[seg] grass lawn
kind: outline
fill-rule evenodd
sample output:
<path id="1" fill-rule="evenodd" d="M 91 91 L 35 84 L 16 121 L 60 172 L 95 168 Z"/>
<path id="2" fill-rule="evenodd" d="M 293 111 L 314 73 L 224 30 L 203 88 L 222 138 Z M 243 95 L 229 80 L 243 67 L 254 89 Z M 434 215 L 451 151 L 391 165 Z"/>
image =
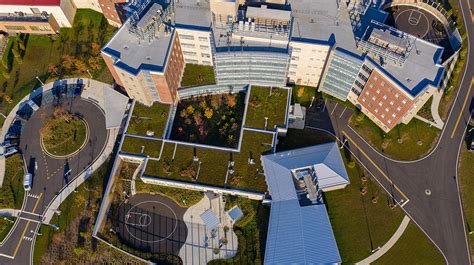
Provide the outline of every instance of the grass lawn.
<path id="1" fill-rule="evenodd" d="M 13 226 L 16 219 L 16 217 L 10 217 L 12 216 L 6 217 L 2 216 L 1 218 L 0 216 L 0 242 L 2 242 L 10 231 Z"/>
<path id="2" fill-rule="evenodd" d="M 108 178 L 113 160 L 111 158 L 99 168 L 92 175 L 85 183 L 78 187 L 78 192 L 70 194 L 60 206 L 61 215 L 55 215 L 51 221 L 52 224 L 58 224 L 60 228 L 57 232 L 51 227 L 46 225 L 42 225 L 39 232 L 43 235 L 38 236 L 35 245 L 33 258 L 34 264 L 59 264 L 65 262 L 72 264 L 115 264 L 120 263 L 133 264 L 137 264 L 137 261 L 123 254 L 92 238 L 91 234 L 100 205 L 102 197 Z"/>
<path id="3" fill-rule="evenodd" d="M 385 244 L 397 229 L 401 222 L 404 215 L 400 208 L 391 209 L 389 204 L 390 200 L 387 194 L 381 189 L 377 183 L 372 180 L 357 164 L 352 168 L 345 166 L 351 182 L 345 189 L 328 192 L 324 194 L 329 216 L 340 253 L 344 263 L 352 263 L 360 261 L 370 255 L 372 250 Z M 361 195 L 361 189 L 367 187 L 367 194 Z M 366 181 L 361 180 L 362 177 L 367 177 Z"/>
<path id="4" fill-rule="evenodd" d="M 468 151 L 464 143 L 461 147 L 461 151 L 459 160 L 458 171 L 458 176 L 460 183 L 460 187 L 465 218 L 468 225 L 469 231 L 472 231 L 474 227 L 474 193 L 471 191 L 474 186 L 474 153 Z M 474 235 L 468 235 L 469 241 L 470 241 L 471 253 L 474 249 Z"/>
<path id="5" fill-rule="evenodd" d="M 359 112 L 355 112 L 351 118 L 349 123 L 352 128 L 356 131 L 377 150 L 394 159 L 403 160 L 414 160 L 420 158 L 428 153 L 436 143 L 440 133 L 439 129 L 432 127 L 421 121 L 414 119 L 407 125 L 403 124 L 398 125 L 389 132 L 385 133 L 368 118 Z M 418 140 L 422 140 L 422 146 L 418 145 Z M 398 143 L 398 139 L 403 139 L 402 143 Z"/>
<path id="6" fill-rule="evenodd" d="M 154 158 L 158 158 L 159 156 L 162 144 L 162 141 L 158 140 L 150 140 L 139 138 L 134 137 L 126 136 L 123 142 L 121 151 L 124 152 L 132 154 L 141 155 L 147 155 Z M 143 154 L 142 151 L 142 146 L 143 148 Z"/>
<path id="7" fill-rule="evenodd" d="M 194 148 L 190 146 L 178 145 L 175 152 L 175 144 L 165 143 L 160 161 L 153 160 L 149 159 L 145 171 L 145 175 L 191 182 L 196 182 L 196 178 L 198 171 L 197 183 L 207 184 L 217 186 L 224 186 L 229 162 L 232 158 L 235 163 L 234 168 L 235 172 L 233 176 L 229 176 L 227 186 L 263 192 L 267 190 L 265 179 L 263 175 L 260 160 L 260 155 L 271 150 L 271 146 L 273 139 L 273 135 L 269 133 L 264 133 L 244 131 L 241 149 L 240 153 L 222 151 L 203 148 Z M 253 158 L 255 163 L 252 165 L 249 164 L 249 158 Z M 193 161 L 194 153 L 199 159 L 199 161 Z M 173 158 L 174 151 L 175 153 L 174 160 Z"/>
<path id="8" fill-rule="evenodd" d="M 226 94 L 210 95 L 187 98 L 179 101 L 174 119 L 170 138 L 177 141 L 190 142 L 223 147 L 237 148 L 240 136 L 245 105 L 245 92 L 233 94 Z"/>
<path id="9" fill-rule="evenodd" d="M 303 106 L 308 107 L 311 103 L 313 97 L 315 97 L 321 93 L 316 93 L 316 88 L 312 87 L 296 85 L 294 85 L 292 91 L 293 96 L 292 97 L 293 104 L 298 103 Z"/>
<path id="10" fill-rule="evenodd" d="M 6 158 L 5 165 L 5 174 L 2 187 L 0 189 L 0 208 L 8 208 L 21 209 L 24 197 L 23 179 L 24 171 L 24 166 L 23 161 L 20 155 L 17 154 L 10 157 Z"/>
<path id="11" fill-rule="evenodd" d="M 247 199 L 234 197 L 230 196 L 226 196 L 226 211 L 235 205 L 239 206 L 244 214 L 244 217 L 236 222 L 234 226 L 234 230 L 238 238 L 238 248 L 236 256 L 230 259 L 216 260 L 210 261 L 208 265 L 229 264 L 263 264 L 263 259 L 264 255 L 270 208 L 262 205 L 261 202 Z"/>
<path id="12" fill-rule="evenodd" d="M 444 258 L 438 250 L 419 228 L 411 221 L 407 228 L 401 237 L 389 251 L 373 263 L 374 265 L 397 264 L 428 264 L 432 265 L 439 264 L 445 264 Z"/>
<path id="13" fill-rule="evenodd" d="M 200 85 L 213 84 L 215 83 L 215 75 L 214 70 L 212 66 L 208 66 L 193 64 L 186 64 L 185 69 L 181 82 L 181 87 L 198 86 Z"/>
<path id="14" fill-rule="evenodd" d="M 275 88 L 252 86 L 250 92 L 247 114 L 245 124 L 248 127 L 264 129 L 265 127 L 265 117 L 268 117 L 267 129 L 272 130 L 277 126 L 285 124 L 287 102 L 289 94 L 289 90 L 281 88 Z M 269 95 L 271 90 L 271 96 Z"/>
<path id="15" fill-rule="evenodd" d="M 273 134 L 249 131 L 245 131 L 240 153 L 232 155 L 235 162 L 234 168 L 235 172 L 233 176 L 229 176 L 227 186 L 232 187 L 262 192 L 267 192 L 267 187 L 260 159 L 261 154 L 271 151 L 273 140 Z M 249 164 L 249 160 L 251 157 L 254 161 L 253 165 Z"/>
<path id="16" fill-rule="evenodd" d="M 29 35 L 12 35 L 9 39 L 9 48 L 5 51 L 0 68 L 0 112 L 6 115 L 17 103 L 21 99 L 35 88 L 42 85 L 35 79 L 36 75 L 44 82 L 71 76 L 80 77 L 90 77 L 84 69 L 88 69 L 95 79 L 108 83 L 113 83 L 112 78 L 100 56 L 100 48 L 113 36 L 114 28 L 109 26 L 102 14 L 86 9 L 79 9 L 76 14 L 74 23 L 72 28 L 62 28 L 59 36 L 54 37 Z M 5 120 L 2 116 L 0 124 Z M 17 58 L 15 54 L 22 55 Z"/>
<path id="17" fill-rule="evenodd" d="M 156 194 L 162 195 L 170 198 L 174 201 L 179 205 L 186 208 L 191 206 L 199 202 L 203 198 L 203 194 L 202 192 L 183 189 L 173 188 L 163 186 L 147 184 L 143 182 L 140 178 L 135 179 L 136 191 L 138 193 L 147 193 L 155 195 Z"/>
<path id="18" fill-rule="evenodd" d="M 167 121 L 170 105 L 163 104 L 156 102 L 151 107 L 147 107 L 140 103 L 136 102 L 130 122 L 126 133 L 140 135 L 146 135 L 147 131 L 151 131 L 154 132 L 154 137 L 162 138 Z"/>
<path id="19" fill-rule="evenodd" d="M 80 118 L 70 114 L 64 113 L 60 115 L 54 115 L 47 120 L 44 126 L 40 131 L 41 135 L 41 140 L 43 143 L 43 147 L 51 154 L 59 156 L 64 156 L 69 155 L 77 151 L 83 145 L 86 140 L 87 134 L 86 123 Z"/>

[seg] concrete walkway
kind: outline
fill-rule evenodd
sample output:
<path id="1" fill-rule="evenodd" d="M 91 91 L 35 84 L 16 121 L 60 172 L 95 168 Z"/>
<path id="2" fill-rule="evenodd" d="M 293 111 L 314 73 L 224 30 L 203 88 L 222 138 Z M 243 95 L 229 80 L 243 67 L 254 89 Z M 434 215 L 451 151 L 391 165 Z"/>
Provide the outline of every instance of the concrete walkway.
<path id="1" fill-rule="evenodd" d="M 441 129 L 444 125 L 444 123 L 439 114 L 439 105 L 444 93 L 443 90 L 438 90 L 440 91 L 436 91 L 433 95 L 433 98 L 431 106 L 431 112 L 432 116 L 435 121 L 435 123 L 439 125 Z"/>
<path id="2" fill-rule="evenodd" d="M 18 216 L 21 212 L 21 210 L 17 209 L 0 209 L 0 216 Z"/>
<path id="3" fill-rule="evenodd" d="M 394 246 L 394 245 L 402 235 L 407 227 L 410 221 L 409 217 L 405 215 L 405 216 L 400 225 L 390 239 L 378 250 L 374 253 L 368 257 L 361 261 L 356 263 L 357 264 L 364 265 L 369 264 L 373 262 L 385 254 L 390 248 Z"/>

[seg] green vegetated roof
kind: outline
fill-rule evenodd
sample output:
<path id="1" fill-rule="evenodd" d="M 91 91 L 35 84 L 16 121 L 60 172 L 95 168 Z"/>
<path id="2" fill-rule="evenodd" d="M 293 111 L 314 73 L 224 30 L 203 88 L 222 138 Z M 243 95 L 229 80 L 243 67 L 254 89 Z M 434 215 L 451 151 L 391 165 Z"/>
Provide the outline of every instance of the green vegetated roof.
<path id="1" fill-rule="evenodd" d="M 288 100 L 290 90 L 283 88 L 275 88 L 252 86 L 250 90 L 249 100 L 247 108 L 247 113 L 245 123 L 246 128 L 247 127 L 264 129 L 265 125 L 265 117 L 268 117 L 267 129 L 272 130 L 277 126 L 285 125 Z"/>

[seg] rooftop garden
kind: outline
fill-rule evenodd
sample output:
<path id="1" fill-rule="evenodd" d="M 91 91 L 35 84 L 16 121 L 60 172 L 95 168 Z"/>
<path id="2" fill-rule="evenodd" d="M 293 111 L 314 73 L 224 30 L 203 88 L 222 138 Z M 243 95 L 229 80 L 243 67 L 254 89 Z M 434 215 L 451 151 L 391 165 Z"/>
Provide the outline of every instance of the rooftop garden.
<path id="1" fill-rule="evenodd" d="M 440 134 L 440 130 L 416 119 L 412 119 L 408 125 L 402 124 L 398 125 L 389 132 L 385 133 L 381 129 L 362 113 L 360 111 L 356 111 L 350 119 L 349 123 L 352 128 L 376 149 L 385 155 L 397 160 L 414 160 L 422 157 L 428 153 L 434 146 Z"/>
<path id="2" fill-rule="evenodd" d="M 239 93 L 237 94 L 228 94 L 201 96 L 181 100 L 178 104 L 175 118 L 173 122 L 171 137 L 174 140 L 225 147 L 237 148 L 239 141 L 243 116 L 245 105 L 245 93 Z"/>
<path id="3" fill-rule="evenodd" d="M 273 134 L 248 131 L 244 131 L 240 153 L 203 148 L 196 148 L 189 146 L 166 143 L 163 149 L 160 160 L 149 159 L 145 171 L 145 175 L 178 180 L 182 181 L 193 182 L 223 187 L 224 186 L 246 189 L 263 192 L 267 190 L 265 179 L 263 175 L 260 160 L 260 155 L 271 150 L 273 139 Z M 228 167 L 231 160 L 235 162 L 233 167 L 234 173 L 227 176 Z M 198 160 L 194 161 L 194 155 Z"/>
<path id="4" fill-rule="evenodd" d="M 163 104 L 156 102 L 150 107 L 148 107 L 140 103 L 136 102 L 130 122 L 127 131 L 128 134 L 147 135 L 147 133 L 152 133 L 154 137 L 162 138 L 166 125 L 169 113 L 170 105 Z"/>
<path id="5" fill-rule="evenodd" d="M 45 83 L 51 81 L 68 77 L 89 77 L 88 70 L 94 79 L 111 84 L 114 80 L 100 54 L 100 49 L 113 35 L 115 28 L 109 25 L 103 14 L 87 9 L 79 9 L 76 14 L 72 28 L 61 28 L 59 36 L 40 36 L 24 34 L 12 35 L 8 38 L 8 44 L 0 64 L 0 112 L 6 115 L 16 104 L 22 98 L 33 90 L 42 85 L 36 78 L 37 76 Z M 4 122 L 4 118 L 0 116 L 0 123 Z"/>
<path id="6" fill-rule="evenodd" d="M 275 88 L 251 86 L 245 125 L 247 127 L 272 130 L 277 126 L 285 124 L 288 98 L 290 90 L 281 88 Z"/>
<path id="7" fill-rule="evenodd" d="M 140 155 L 149 156 L 153 158 L 158 158 L 162 145 L 162 141 L 158 140 L 149 140 L 130 136 L 126 136 L 123 142 L 121 151 L 127 153 L 136 155 Z"/>
<path id="8" fill-rule="evenodd" d="M 215 82 L 215 75 L 214 71 L 213 66 L 208 66 L 193 64 L 186 64 L 185 69 L 181 82 L 181 87 L 197 86 L 201 85 L 214 84 Z"/>
<path id="9" fill-rule="evenodd" d="M 234 230 L 238 238 L 238 246 L 237 253 L 233 258 L 227 259 L 213 260 L 207 263 L 211 265 L 232 264 L 263 264 L 263 260 L 265 251 L 265 246 L 270 212 L 270 208 L 262 205 L 261 202 L 232 196 L 226 196 L 225 210 L 229 210 L 236 205 L 239 206 L 244 214 L 243 218 L 237 221 L 234 226 Z"/>

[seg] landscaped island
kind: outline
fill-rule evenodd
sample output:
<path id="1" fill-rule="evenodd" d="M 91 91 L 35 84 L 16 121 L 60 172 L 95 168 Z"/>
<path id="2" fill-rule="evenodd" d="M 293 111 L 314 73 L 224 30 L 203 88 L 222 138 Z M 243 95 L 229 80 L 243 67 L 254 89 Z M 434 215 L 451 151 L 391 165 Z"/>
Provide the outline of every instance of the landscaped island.
<path id="1" fill-rule="evenodd" d="M 174 140 L 225 147 L 236 148 L 239 141 L 244 111 L 245 105 L 245 93 L 242 92 L 237 94 L 212 95 L 196 97 L 182 100 L 178 103 L 175 119 L 173 123 L 172 132 L 170 138 Z"/>
<path id="2" fill-rule="evenodd" d="M 43 128 L 40 130 L 42 145 L 46 152 L 52 155 L 59 156 L 68 156 L 81 149 L 87 138 L 87 125 L 81 118 L 66 111 L 62 108 L 58 106 L 50 117 L 48 117 Z"/>

